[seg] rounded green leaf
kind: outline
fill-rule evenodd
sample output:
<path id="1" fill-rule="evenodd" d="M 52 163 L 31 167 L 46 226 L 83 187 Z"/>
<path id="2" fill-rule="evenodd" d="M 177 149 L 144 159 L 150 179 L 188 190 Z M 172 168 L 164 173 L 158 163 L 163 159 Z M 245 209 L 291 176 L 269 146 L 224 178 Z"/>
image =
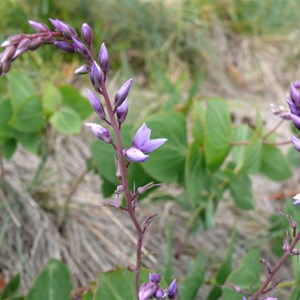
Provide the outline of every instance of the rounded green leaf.
<path id="1" fill-rule="evenodd" d="M 72 288 L 72 284 L 71 280 L 70 273 L 66 266 L 59 261 L 51 259 L 46 265 L 35 281 L 26 298 L 26 300 L 69 300 Z"/>
<path id="2" fill-rule="evenodd" d="M 7 99 L 3 99 L 1 100 L 0 101 L 0 136 L 3 137 L 9 137 L 13 136 L 12 129 L 9 125 L 9 122 L 13 115 L 13 111 L 11 102 Z"/>
<path id="3" fill-rule="evenodd" d="M 68 107 L 62 107 L 62 108 L 51 116 L 50 121 L 51 125 L 59 132 L 63 134 L 78 134 L 81 130 L 81 119 L 77 112 L 72 109 Z"/>
<path id="4" fill-rule="evenodd" d="M 62 95 L 59 90 L 59 89 L 54 86 L 51 82 L 47 82 L 45 86 L 44 91 L 42 97 L 42 104 L 44 112 L 48 115 L 50 115 L 57 111 L 61 105 L 62 103 Z"/>
<path id="5" fill-rule="evenodd" d="M 186 131 L 186 125 L 184 116 L 178 113 L 172 112 L 168 113 L 163 113 L 152 116 L 145 120 L 145 122 L 152 131 L 151 135 L 151 139 L 160 138 L 167 138 L 168 140 L 164 145 L 148 155 L 150 155 L 150 159 L 141 165 L 149 175 L 157 180 L 168 183 L 175 182 L 181 182 L 183 178 L 184 174 L 185 155 L 187 150 Z"/>
<path id="6" fill-rule="evenodd" d="M 14 115 L 10 123 L 11 127 L 21 132 L 30 133 L 38 131 L 43 128 L 45 124 L 43 111 L 42 110 L 40 98 L 36 96 L 32 96 L 27 98 L 20 103 L 17 108 L 14 109 Z"/>

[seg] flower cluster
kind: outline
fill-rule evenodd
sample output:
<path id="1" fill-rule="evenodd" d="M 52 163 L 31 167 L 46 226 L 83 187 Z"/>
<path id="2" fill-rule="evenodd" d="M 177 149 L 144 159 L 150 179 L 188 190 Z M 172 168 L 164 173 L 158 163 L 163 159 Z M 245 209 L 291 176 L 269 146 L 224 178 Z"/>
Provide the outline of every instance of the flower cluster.
<path id="1" fill-rule="evenodd" d="M 161 288 L 159 284 L 161 279 L 160 275 L 156 273 L 154 273 L 149 275 L 149 282 L 145 283 L 142 284 L 139 291 L 139 300 L 158 299 L 174 299 L 177 293 L 177 286 L 176 279 L 174 279 L 171 283 L 168 288 L 164 289 Z"/>

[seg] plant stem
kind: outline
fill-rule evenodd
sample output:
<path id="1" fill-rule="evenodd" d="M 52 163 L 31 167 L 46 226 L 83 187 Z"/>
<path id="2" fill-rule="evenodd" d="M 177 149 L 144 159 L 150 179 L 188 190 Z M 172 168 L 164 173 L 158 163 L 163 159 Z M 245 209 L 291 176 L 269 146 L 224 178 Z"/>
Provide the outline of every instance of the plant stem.
<path id="1" fill-rule="evenodd" d="M 287 252 L 286 250 L 285 252 L 275 266 L 270 271 L 266 279 L 259 289 L 250 296 L 248 300 L 256 300 L 259 296 L 264 294 L 266 289 L 268 288 L 273 278 L 279 269 L 284 265 L 288 258 L 291 254 L 297 244 L 300 239 L 300 232 L 297 233 L 297 234 L 290 245 L 290 246 Z"/>
<path id="2" fill-rule="evenodd" d="M 135 277 L 135 286 L 136 296 L 139 300 L 139 278 L 141 265 L 142 253 L 143 231 L 135 215 L 135 211 L 132 202 L 132 196 L 128 186 L 127 170 L 123 155 L 123 150 L 122 146 L 121 133 L 120 129 L 115 117 L 109 97 L 107 91 L 106 86 L 104 80 L 101 83 L 101 92 L 104 98 L 108 113 L 110 118 L 111 126 L 115 134 L 116 142 L 116 150 L 118 162 L 118 166 L 120 169 L 121 176 L 120 181 L 124 189 L 126 204 L 127 205 L 126 209 L 132 221 L 135 228 L 137 234 L 136 255 L 136 264 L 134 269 Z"/>

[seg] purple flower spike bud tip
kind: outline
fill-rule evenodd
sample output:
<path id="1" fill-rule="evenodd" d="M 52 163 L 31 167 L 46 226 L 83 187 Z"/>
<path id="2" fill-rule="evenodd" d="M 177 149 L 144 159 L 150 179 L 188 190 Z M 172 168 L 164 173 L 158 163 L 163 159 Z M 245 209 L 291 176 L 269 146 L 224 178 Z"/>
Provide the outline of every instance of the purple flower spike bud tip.
<path id="1" fill-rule="evenodd" d="M 49 20 L 52 24 L 55 27 L 56 31 L 62 32 L 63 35 L 67 38 L 76 37 L 78 36 L 75 30 L 69 25 L 57 19 L 53 19 L 49 18 Z"/>
<path id="2" fill-rule="evenodd" d="M 122 104 L 116 109 L 116 113 L 119 124 L 122 124 L 125 120 L 128 113 L 128 99 L 126 98 Z"/>
<path id="3" fill-rule="evenodd" d="M 98 59 L 99 61 L 100 66 L 102 70 L 105 74 L 108 72 L 109 68 L 109 57 L 107 49 L 105 45 L 105 43 L 102 43 L 99 53 Z"/>
<path id="4" fill-rule="evenodd" d="M 132 79 L 129 79 L 128 81 L 123 84 L 115 96 L 114 102 L 115 104 L 115 108 L 119 107 L 124 101 L 127 97 L 129 93 L 132 83 Z"/>
<path id="5" fill-rule="evenodd" d="M 92 64 L 91 68 L 90 77 L 92 83 L 94 87 L 97 91 L 99 91 L 101 86 L 102 76 L 100 68 L 96 62 L 94 61 Z"/>
<path id="6" fill-rule="evenodd" d="M 101 119 L 105 119 L 106 115 L 100 100 L 93 92 L 88 89 L 87 88 L 88 96 L 89 100 L 91 105 L 96 113 L 98 114 Z"/>
<path id="7" fill-rule="evenodd" d="M 89 56 L 89 52 L 86 46 L 77 38 L 72 36 L 73 45 L 77 53 L 84 58 L 88 58 Z"/>
<path id="8" fill-rule="evenodd" d="M 100 125 L 99 124 L 91 123 L 86 123 L 85 126 L 87 126 L 92 132 L 95 136 L 106 143 L 112 143 L 112 139 L 108 130 Z"/>
<path id="9" fill-rule="evenodd" d="M 148 283 L 143 283 L 140 288 L 139 291 L 139 300 L 147 300 L 152 298 L 152 297 L 155 293 L 157 289 L 157 287 L 154 283 L 150 282 Z"/>
<path id="10" fill-rule="evenodd" d="M 296 137 L 293 135 L 291 135 L 291 139 L 295 149 L 299 152 L 300 152 L 300 140 Z"/>
<path id="11" fill-rule="evenodd" d="M 149 281 L 154 283 L 157 284 L 161 281 L 161 277 L 160 274 L 156 273 L 150 273 L 149 276 Z"/>
<path id="12" fill-rule="evenodd" d="M 33 29 L 39 32 L 48 31 L 50 31 L 49 27 L 46 25 L 42 23 L 30 20 L 28 22 Z"/>
<path id="13" fill-rule="evenodd" d="M 167 290 L 169 299 L 174 299 L 177 293 L 177 286 L 176 279 L 174 279 L 169 286 Z"/>
<path id="14" fill-rule="evenodd" d="M 300 206 L 300 193 L 296 194 L 293 198 L 294 200 L 293 204 L 296 205 Z"/>
<path id="15" fill-rule="evenodd" d="M 300 94 L 298 90 L 299 88 L 299 82 L 293 82 L 292 84 L 291 82 L 290 91 L 290 96 L 292 100 L 295 104 L 298 107 L 300 104 Z"/>
<path id="16" fill-rule="evenodd" d="M 93 35 L 90 27 L 87 23 L 83 23 L 82 26 L 82 31 L 81 29 L 82 37 L 86 43 L 90 46 L 92 43 L 93 39 Z"/>

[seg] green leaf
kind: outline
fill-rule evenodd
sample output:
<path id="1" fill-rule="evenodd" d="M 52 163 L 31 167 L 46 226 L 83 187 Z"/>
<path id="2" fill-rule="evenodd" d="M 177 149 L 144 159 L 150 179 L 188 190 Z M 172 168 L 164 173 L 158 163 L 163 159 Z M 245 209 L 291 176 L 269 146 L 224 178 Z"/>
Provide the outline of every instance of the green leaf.
<path id="1" fill-rule="evenodd" d="M 203 145 L 204 135 L 204 125 L 205 119 L 206 109 L 203 104 L 204 103 L 197 102 L 195 101 L 193 105 L 192 112 L 192 134 L 195 141 L 201 145 Z"/>
<path id="2" fill-rule="evenodd" d="M 206 183 L 206 179 L 208 175 L 206 171 L 206 167 L 203 153 L 198 144 L 194 142 L 194 143 L 190 144 L 187 155 L 185 166 L 185 187 L 190 204 L 194 207 L 199 204 L 199 200 L 201 199 L 201 193 Z"/>
<path id="3" fill-rule="evenodd" d="M 287 157 L 290 164 L 293 168 L 299 167 L 300 165 L 300 155 L 298 151 L 296 151 L 294 147 L 290 147 L 288 151 L 288 155 Z"/>
<path id="4" fill-rule="evenodd" d="M 72 288 L 72 284 L 71 280 L 70 273 L 66 266 L 59 261 L 51 259 L 46 265 L 35 281 L 26 298 L 26 300 L 69 300 Z"/>
<path id="5" fill-rule="evenodd" d="M 7 76 L 9 81 L 10 99 L 11 98 L 13 108 L 15 109 L 24 102 L 24 99 L 26 99 L 35 94 L 35 92 L 33 84 L 30 78 L 27 73 L 21 70 L 14 70 L 10 72 L 9 72 Z"/>
<path id="6" fill-rule="evenodd" d="M 44 90 L 42 97 L 42 101 L 43 111 L 44 111 L 46 115 L 51 115 L 57 111 L 61 107 L 62 103 L 62 95 L 58 88 L 55 87 L 51 82 L 47 82 L 45 85 Z"/>
<path id="7" fill-rule="evenodd" d="M 11 127 L 21 132 L 30 133 L 38 131 L 43 128 L 45 124 L 44 117 L 41 105 L 40 99 L 36 96 L 32 96 L 28 98 L 19 103 L 18 107 L 14 110 L 14 114 L 12 119 L 10 122 Z"/>
<path id="8" fill-rule="evenodd" d="M 296 285 L 293 290 L 289 298 L 289 300 L 299 300 L 300 296 L 300 286 L 298 285 Z"/>
<path id="9" fill-rule="evenodd" d="M 4 100 L 0 100 L 0 136 L 3 137 L 11 137 L 13 136 L 12 129 L 9 125 L 9 122 L 13 115 L 13 111 L 11 103 L 8 99 L 2 99 Z"/>
<path id="10" fill-rule="evenodd" d="M 261 267 L 259 259 L 260 258 L 260 254 L 258 250 L 251 250 L 241 261 L 237 269 L 229 275 L 227 282 L 231 283 L 240 287 L 244 290 L 247 290 L 251 288 L 254 290 L 258 287 L 260 278 L 260 271 Z M 241 294 L 228 287 L 223 289 L 223 294 L 222 300 L 241 300 Z"/>
<path id="11" fill-rule="evenodd" d="M 258 110 L 256 110 L 256 119 L 255 130 L 256 134 L 258 137 L 262 137 L 263 135 L 263 121 L 261 117 L 260 111 Z"/>
<path id="12" fill-rule="evenodd" d="M 103 177 L 101 178 L 102 180 L 101 191 L 104 198 L 107 198 L 114 194 L 115 191 L 117 186 L 116 184 L 113 184 L 109 181 Z"/>
<path id="13" fill-rule="evenodd" d="M 81 119 L 78 113 L 72 109 L 68 107 L 62 107 L 62 108 L 51 116 L 50 121 L 51 125 L 60 133 L 65 134 L 76 134 L 80 133 L 81 129 Z"/>
<path id="14" fill-rule="evenodd" d="M 21 281 L 19 273 L 18 275 L 14 276 L 5 286 L 1 294 L 0 299 L 4 299 L 3 300 L 14 297 L 18 292 L 20 285 L 20 281 Z"/>
<path id="15" fill-rule="evenodd" d="M 248 126 L 243 125 L 237 128 L 233 136 L 233 142 L 240 141 L 249 143 L 245 145 L 238 145 L 233 147 L 231 153 L 233 159 L 236 165 L 234 172 L 238 174 L 250 173 L 254 173 L 258 171 L 260 166 L 260 162 L 262 143 L 260 139 L 256 136 Z"/>
<path id="16" fill-rule="evenodd" d="M 234 247 L 236 240 L 237 231 L 235 229 L 232 231 L 231 242 L 228 248 L 226 256 L 220 267 L 217 272 L 215 278 L 216 282 L 216 286 L 212 289 L 207 298 L 207 300 L 214 300 L 219 299 L 219 298 L 222 294 L 223 289 L 220 287 L 223 285 L 231 271 L 232 265 L 232 258 Z"/>
<path id="17" fill-rule="evenodd" d="M 10 139 L 5 139 L 3 147 L 3 152 L 4 156 L 6 159 L 10 159 L 13 155 L 15 152 L 17 148 L 17 143 L 15 139 L 13 138 L 8 138 Z"/>
<path id="18" fill-rule="evenodd" d="M 88 99 L 82 96 L 81 95 L 78 90 L 71 86 L 61 86 L 59 89 L 60 93 L 62 94 L 64 107 L 65 106 L 67 106 L 71 108 L 75 111 L 77 112 L 81 119 L 82 120 L 86 119 L 89 115 L 90 116 L 93 111 L 89 102 Z"/>
<path id="19" fill-rule="evenodd" d="M 82 300 L 93 300 L 93 296 L 92 292 L 86 292 L 88 293 L 84 293 L 81 299 Z"/>
<path id="20" fill-rule="evenodd" d="M 18 131 L 14 131 L 14 135 L 18 142 L 28 151 L 35 154 L 38 154 L 41 144 L 41 137 L 39 133 L 23 133 Z"/>
<path id="21" fill-rule="evenodd" d="M 100 274 L 99 277 L 98 284 L 93 300 L 101 300 L 108 299 L 121 300 L 128 299 L 132 300 L 136 299 L 135 293 L 134 278 L 134 273 L 125 268 L 118 268 L 111 271 L 105 272 Z M 141 269 L 140 276 L 140 285 L 144 282 L 148 282 L 149 278 L 149 273 L 146 269 Z"/>
<path id="22" fill-rule="evenodd" d="M 149 160 L 142 164 L 141 164 L 144 169 L 149 175 L 157 180 L 169 183 L 177 182 L 181 183 L 184 175 L 184 167 L 187 143 L 186 138 L 186 127 L 185 118 L 181 114 L 173 112 L 166 112 L 149 117 L 145 122 L 152 131 L 151 138 L 166 138 L 169 140 L 161 147 L 150 154 Z"/>
<path id="23" fill-rule="evenodd" d="M 116 187 L 118 185 L 118 181 L 116 177 L 116 170 L 114 156 L 115 154 L 113 149 L 112 146 L 105 143 L 99 140 L 95 140 L 92 144 L 91 147 L 92 157 L 96 167 L 97 171 L 100 175 L 100 176 L 108 181 Z"/>
<path id="24" fill-rule="evenodd" d="M 269 145 L 264 144 L 262 147 L 261 160 L 261 165 L 260 172 L 269 178 L 276 181 L 280 181 L 285 180 L 292 176 L 291 166 L 290 165 L 286 156 L 277 148 L 275 146 Z"/>
<path id="25" fill-rule="evenodd" d="M 188 300 L 196 299 L 197 294 L 198 290 L 202 284 L 203 282 L 205 270 L 205 264 L 206 260 L 203 254 L 199 252 L 196 259 L 192 260 L 190 263 L 189 273 L 187 277 L 182 283 L 179 290 L 181 299 L 190 299 Z"/>
<path id="26" fill-rule="evenodd" d="M 254 202 L 252 192 L 252 184 L 251 180 L 247 174 L 236 176 L 237 175 L 230 173 L 228 173 L 226 174 L 229 179 L 229 189 L 235 203 L 238 207 L 247 210 L 253 209 L 254 207 Z"/>
<path id="27" fill-rule="evenodd" d="M 216 171 L 224 161 L 230 149 L 231 127 L 230 115 L 228 109 L 226 102 L 223 100 L 218 100 L 216 99 L 208 101 L 208 104 L 205 122 L 205 155 L 208 167 L 212 171 Z"/>

